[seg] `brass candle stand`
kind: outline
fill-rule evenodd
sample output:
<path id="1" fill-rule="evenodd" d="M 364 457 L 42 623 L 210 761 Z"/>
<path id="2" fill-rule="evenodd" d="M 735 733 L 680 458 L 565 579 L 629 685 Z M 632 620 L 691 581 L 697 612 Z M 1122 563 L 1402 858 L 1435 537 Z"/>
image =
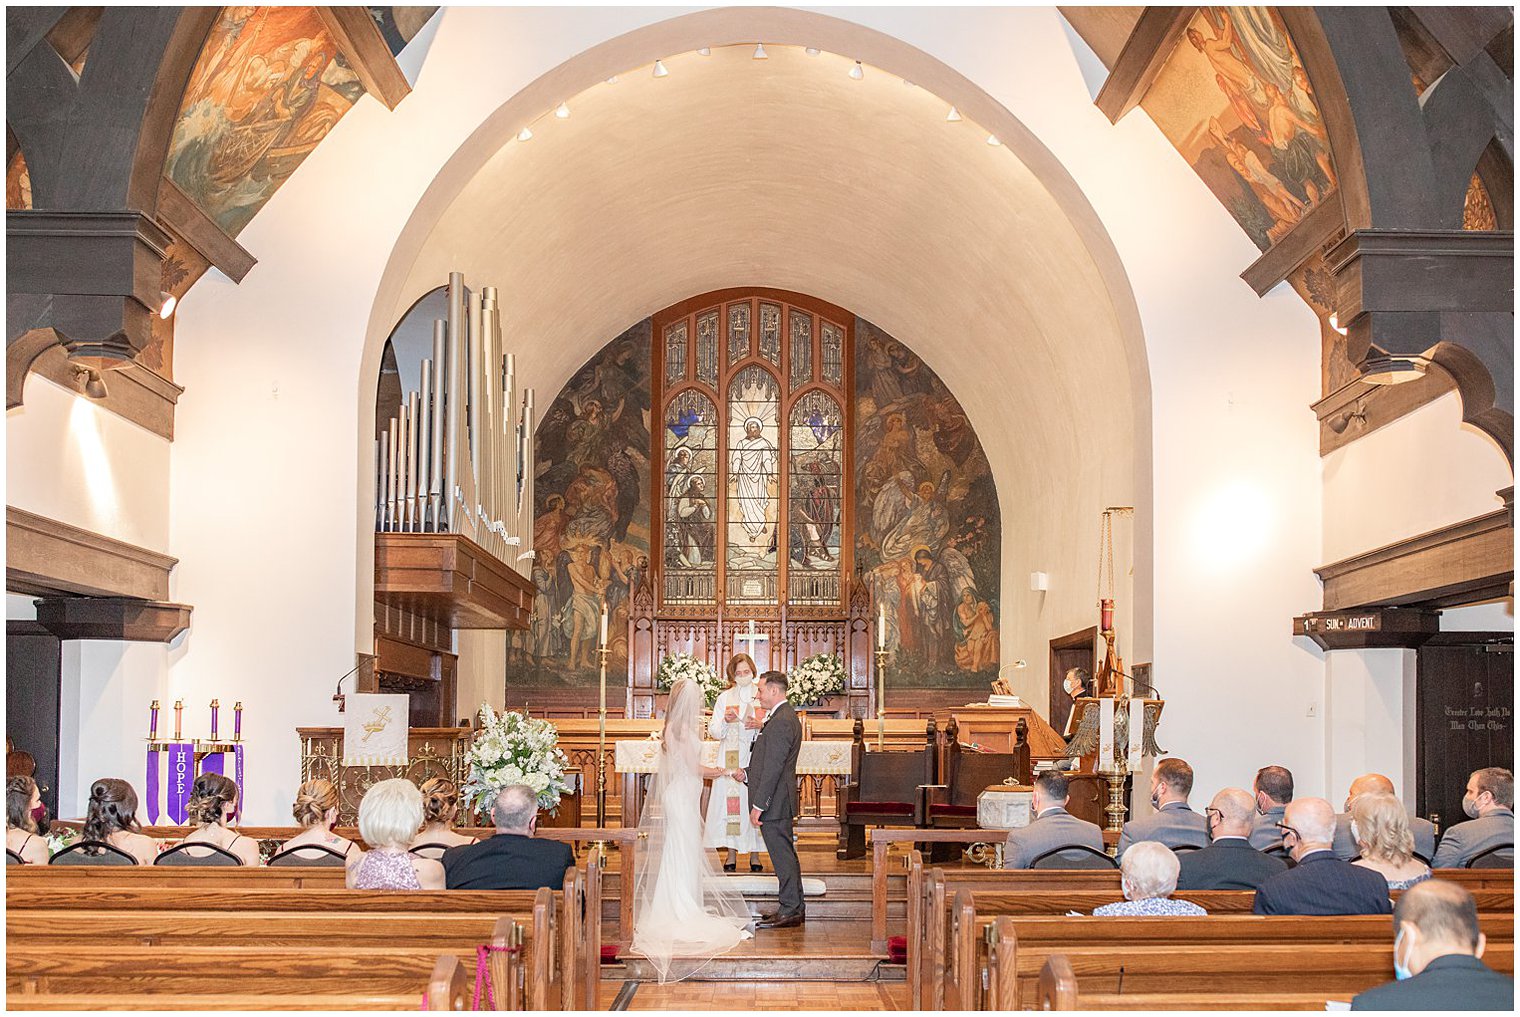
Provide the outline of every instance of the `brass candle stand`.
<path id="1" fill-rule="evenodd" d="M 596 777 L 596 825 L 599 830 L 605 829 L 607 824 L 607 812 L 606 805 L 607 783 L 606 729 L 607 725 L 607 671 L 610 648 L 605 641 L 596 649 L 600 659 L 597 768 Z M 601 863 L 605 866 L 607 859 L 607 844 L 605 840 L 597 840 L 593 846 L 598 853 Z"/>
<path id="2" fill-rule="evenodd" d="M 884 679 L 888 649 L 879 645 L 875 652 L 877 679 L 877 725 L 878 729 L 877 746 L 878 751 L 884 751 L 885 719 L 885 684 Z"/>

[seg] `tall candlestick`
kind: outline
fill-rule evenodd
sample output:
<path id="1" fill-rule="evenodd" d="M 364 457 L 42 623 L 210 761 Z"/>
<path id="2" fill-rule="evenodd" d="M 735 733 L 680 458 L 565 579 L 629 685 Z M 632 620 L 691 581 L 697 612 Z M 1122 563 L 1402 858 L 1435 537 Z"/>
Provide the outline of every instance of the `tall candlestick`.
<path id="1" fill-rule="evenodd" d="M 152 741 L 156 740 L 156 735 L 158 719 L 158 715 L 160 707 L 159 701 L 155 699 L 151 702 L 150 709 L 150 719 L 149 740 Z"/>
<path id="2" fill-rule="evenodd" d="M 218 720 L 219 700 L 215 698 L 210 703 L 211 722 L 210 725 L 210 738 L 214 743 L 218 738 Z"/>
<path id="3" fill-rule="evenodd" d="M 886 645 L 886 635 L 885 612 L 884 604 L 879 607 L 878 626 L 878 649 L 885 649 Z"/>
<path id="4" fill-rule="evenodd" d="M 608 642 L 608 613 L 607 608 L 604 604 L 601 615 L 600 640 L 600 646 L 606 646 Z"/>
<path id="5" fill-rule="evenodd" d="M 243 709 L 243 705 L 240 701 L 236 701 L 234 707 L 234 736 L 233 740 L 236 742 L 241 740 L 241 720 Z"/>
<path id="6" fill-rule="evenodd" d="M 175 718 L 174 725 L 174 740 L 177 742 L 181 740 L 182 734 L 182 722 L 183 700 L 178 698 L 174 705 Z"/>

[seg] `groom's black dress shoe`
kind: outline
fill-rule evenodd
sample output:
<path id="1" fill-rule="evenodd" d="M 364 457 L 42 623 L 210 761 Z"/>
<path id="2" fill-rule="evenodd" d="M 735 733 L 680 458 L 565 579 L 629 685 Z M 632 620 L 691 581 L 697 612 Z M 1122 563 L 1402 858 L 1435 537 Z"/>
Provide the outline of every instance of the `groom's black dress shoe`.
<path id="1" fill-rule="evenodd" d="M 761 919 L 757 924 L 757 928 L 778 929 L 801 927 L 805 921 L 805 914 L 800 912 L 788 915 L 775 914 Z"/>

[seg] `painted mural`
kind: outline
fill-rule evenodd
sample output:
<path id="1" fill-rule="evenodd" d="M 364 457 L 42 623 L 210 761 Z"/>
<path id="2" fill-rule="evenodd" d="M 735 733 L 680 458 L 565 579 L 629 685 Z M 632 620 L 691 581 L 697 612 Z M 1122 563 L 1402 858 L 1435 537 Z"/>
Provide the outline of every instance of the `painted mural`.
<path id="1" fill-rule="evenodd" d="M 7 168 L 6 185 L 7 209 L 30 209 L 32 205 L 31 183 L 28 169 L 23 153 L 18 149 L 11 158 Z"/>
<path id="2" fill-rule="evenodd" d="M 1267 7 L 1202 7 L 1143 100 L 1143 107 L 1260 249 L 1268 249 L 1337 185 L 1322 115 L 1299 56 L 1276 9 Z"/>
<path id="3" fill-rule="evenodd" d="M 208 37 L 187 87 L 169 150 L 166 174 L 228 234 L 235 237 L 364 92 L 356 74 L 348 67 L 314 7 L 226 7 Z"/>
<path id="4" fill-rule="evenodd" d="M 996 491 L 986 456 L 959 402 L 916 354 L 869 322 L 856 318 L 855 559 L 872 589 L 874 602 L 885 608 L 893 684 L 917 687 L 983 687 L 996 676 L 999 659 L 1000 516 Z"/>
<path id="5" fill-rule="evenodd" d="M 534 561 L 532 577 L 538 591 L 528 630 L 511 634 L 508 681 L 515 688 L 584 688 L 595 683 L 600 663 L 596 651 L 603 608 L 609 613 L 609 674 L 627 681 L 627 625 L 631 594 L 649 572 L 650 526 L 651 322 L 646 319 L 609 343 L 571 378 L 545 413 L 536 430 Z"/>

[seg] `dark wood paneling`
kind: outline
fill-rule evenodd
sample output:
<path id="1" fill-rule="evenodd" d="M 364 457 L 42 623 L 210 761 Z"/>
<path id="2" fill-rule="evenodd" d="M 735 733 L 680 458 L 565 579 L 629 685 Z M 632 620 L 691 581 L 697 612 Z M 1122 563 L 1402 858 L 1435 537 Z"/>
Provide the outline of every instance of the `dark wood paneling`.
<path id="1" fill-rule="evenodd" d="M 1473 770 L 1493 765 L 1513 769 L 1514 729 L 1513 633 L 1463 633 L 1470 641 L 1460 645 L 1430 643 L 1418 650 L 1416 688 L 1416 812 L 1423 816 L 1439 815 L 1442 829 L 1466 820 L 1460 805 L 1468 777 Z"/>
<path id="2" fill-rule="evenodd" d="M 1307 636 L 1323 650 L 1374 648 L 1417 648 L 1440 631 L 1439 612 L 1404 608 L 1376 608 L 1353 612 L 1316 612 L 1293 619 L 1293 636 Z"/>
<path id="3" fill-rule="evenodd" d="M 375 578 L 375 599 L 381 603 L 458 628 L 522 629 L 527 627 L 535 590 L 530 582 L 467 537 L 445 533 L 376 533 Z"/>
<path id="4" fill-rule="evenodd" d="M 42 796 L 52 816 L 58 816 L 59 729 L 61 685 L 61 643 L 58 637 L 32 622 L 8 621 L 7 626 L 6 659 L 6 732 L 16 749 L 32 753 L 37 766 L 36 781 L 47 788 Z"/>
<path id="5" fill-rule="evenodd" d="M 188 605 L 153 602 L 124 598 L 67 597 L 37 601 L 37 622 L 64 641 L 83 639 L 158 642 L 168 643 L 189 627 L 192 610 Z"/>
<path id="6" fill-rule="evenodd" d="M 1082 667 L 1090 673 L 1095 673 L 1098 654 L 1098 628 L 1094 626 L 1050 641 L 1048 682 L 1049 692 L 1049 709 L 1047 720 L 1056 731 L 1064 733 L 1074 700 L 1064 690 L 1064 674 L 1072 667 Z"/>

